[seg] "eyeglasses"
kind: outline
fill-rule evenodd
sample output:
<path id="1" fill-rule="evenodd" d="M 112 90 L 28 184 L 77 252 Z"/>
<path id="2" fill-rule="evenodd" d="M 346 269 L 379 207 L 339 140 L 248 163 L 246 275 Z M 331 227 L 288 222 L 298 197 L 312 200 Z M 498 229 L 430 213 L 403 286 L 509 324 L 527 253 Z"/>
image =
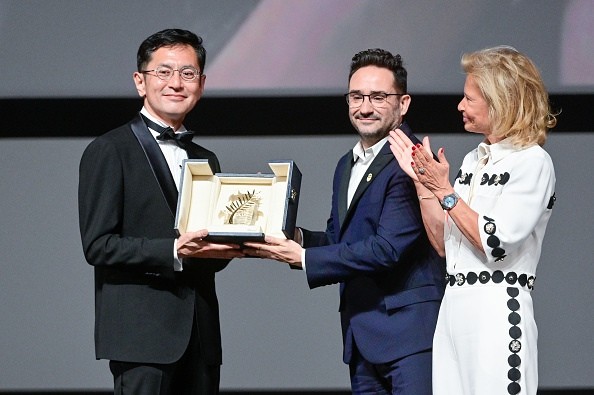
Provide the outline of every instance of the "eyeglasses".
<path id="1" fill-rule="evenodd" d="M 191 66 L 185 66 L 179 69 L 173 69 L 168 66 L 159 66 L 152 70 L 144 70 L 140 73 L 147 73 L 154 72 L 156 76 L 160 79 L 165 81 L 169 81 L 173 76 L 175 71 L 178 72 L 182 80 L 189 82 L 194 81 L 200 77 L 203 74 L 195 68 Z"/>
<path id="2" fill-rule="evenodd" d="M 392 93 L 378 92 L 372 93 L 367 95 L 356 92 L 350 92 L 344 95 L 349 106 L 350 107 L 358 107 L 362 105 L 366 96 L 373 107 L 385 107 L 387 104 L 387 98 L 390 96 L 399 96 L 406 95 L 403 93 Z"/>

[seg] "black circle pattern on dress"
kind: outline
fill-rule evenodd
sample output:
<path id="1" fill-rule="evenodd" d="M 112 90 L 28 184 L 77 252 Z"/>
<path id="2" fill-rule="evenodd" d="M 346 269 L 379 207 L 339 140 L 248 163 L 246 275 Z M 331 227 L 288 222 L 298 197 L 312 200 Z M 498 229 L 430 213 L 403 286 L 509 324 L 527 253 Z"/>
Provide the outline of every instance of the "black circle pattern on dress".
<path id="1" fill-rule="evenodd" d="M 495 223 L 495 220 L 486 216 L 483 216 L 483 219 L 487 221 L 483 228 L 484 232 L 488 235 L 487 240 L 487 244 L 491 249 L 492 247 L 491 254 L 495 259 L 495 262 L 503 261 L 506 256 L 505 251 L 500 245 L 501 244 L 500 239 L 496 236 L 497 227 Z"/>
<path id="2" fill-rule="evenodd" d="M 513 272 L 504 273 L 499 270 L 495 270 L 492 274 L 487 271 L 483 271 L 479 273 L 473 272 L 450 274 L 446 274 L 445 279 L 447 285 L 452 286 L 456 285 L 461 286 L 465 284 L 471 285 L 486 284 L 491 281 L 496 284 L 513 285 L 518 284 L 526 290 L 531 291 L 534 287 L 535 277 L 533 276 L 528 277 L 528 274 L 523 273 L 518 276 L 517 273 Z M 516 289 L 516 292 L 519 292 L 517 288 L 509 288 L 512 289 Z M 509 296 L 516 297 L 518 294 Z"/>
<path id="3" fill-rule="evenodd" d="M 489 272 L 485 271 L 481 271 L 479 275 L 479 281 L 480 283 L 485 284 L 489 281 L 491 276 Z"/>
<path id="4" fill-rule="evenodd" d="M 488 184 L 489 186 L 496 185 L 494 186 L 502 185 L 506 184 L 509 180 L 510 178 L 510 174 L 506 172 L 502 174 L 494 174 L 490 175 L 486 173 L 482 174 L 480 185 L 483 185 Z"/>
<path id="5" fill-rule="evenodd" d="M 518 311 L 520 308 L 520 303 L 516 298 L 519 294 L 519 290 L 514 287 L 507 287 L 507 293 L 510 297 L 507 303 L 507 305 L 511 312 L 508 317 L 508 321 L 511 325 L 509 333 L 511 340 L 509 344 L 509 350 L 511 353 L 507 360 L 510 367 L 508 371 L 508 379 L 511 381 L 507 388 L 510 395 L 515 395 L 520 393 L 521 387 L 518 382 L 521 378 L 521 373 L 518 368 L 521 363 L 521 359 L 518 354 L 522 347 L 521 340 L 520 340 L 522 333 L 521 328 L 517 326 L 521 322 L 521 317 Z"/>
<path id="6" fill-rule="evenodd" d="M 472 173 L 462 173 L 462 172 L 461 168 L 455 178 L 455 180 L 457 179 L 459 184 L 466 185 L 470 185 L 471 180 L 473 175 Z"/>
<path id="7" fill-rule="evenodd" d="M 504 275 L 502 271 L 498 270 L 497 270 L 493 272 L 492 277 L 492 281 L 497 284 L 502 282 L 505 276 Z"/>

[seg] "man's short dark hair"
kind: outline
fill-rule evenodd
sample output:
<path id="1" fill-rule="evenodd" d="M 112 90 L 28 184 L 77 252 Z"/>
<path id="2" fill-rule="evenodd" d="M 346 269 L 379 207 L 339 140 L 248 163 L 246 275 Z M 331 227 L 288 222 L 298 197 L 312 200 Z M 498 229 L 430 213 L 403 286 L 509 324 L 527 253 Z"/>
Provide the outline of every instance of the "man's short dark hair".
<path id="1" fill-rule="evenodd" d="M 354 73 L 360 68 L 368 66 L 376 66 L 381 68 L 385 68 L 393 72 L 396 85 L 396 88 L 401 91 L 397 93 L 407 93 L 407 72 L 403 65 L 401 56 L 399 54 L 393 55 L 388 51 L 377 48 L 375 49 L 369 49 L 359 52 L 352 58 L 349 76 L 349 81 Z"/>
<path id="2" fill-rule="evenodd" d="M 206 51 L 202 44 L 203 41 L 201 37 L 187 30 L 179 29 L 165 29 L 150 36 L 142 42 L 138 50 L 137 57 L 137 68 L 139 72 L 143 70 L 150 61 L 152 54 L 160 48 L 165 47 L 170 47 L 178 45 L 188 45 L 195 49 L 197 55 L 198 63 L 200 67 L 200 71 L 204 72 L 206 56 Z"/>

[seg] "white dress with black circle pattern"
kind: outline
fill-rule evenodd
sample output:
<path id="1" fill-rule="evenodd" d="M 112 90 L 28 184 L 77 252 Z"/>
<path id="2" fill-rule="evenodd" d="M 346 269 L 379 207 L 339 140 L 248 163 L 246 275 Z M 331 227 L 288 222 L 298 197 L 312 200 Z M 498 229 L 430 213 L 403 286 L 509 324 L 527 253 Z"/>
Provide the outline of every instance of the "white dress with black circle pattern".
<path id="1" fill-rule="evenodd" d="M 479 232 L 485 253 L 479 251 L 464 237 L 451 219 L 447 218 L 444 232 L 448 278 L 448 283 L 440 311 L 434 340 L 433 359 L 433 393 L 437 395 L 469 395 L 536 394 L 538 382 L 537 361 L 537 330 L 534 318 L 531 294 L 546 227 L 554 202 L 555 174 L 550 156 L 538 145 L 522 149 L 515 148 L 505 140 L 493 145 L 482 143 L 465 157 L 454 183 L 454 189 L 460 196 L 479 216 Z M 485 166 L 479 165 L 481 157 L 488 159 Z"/>

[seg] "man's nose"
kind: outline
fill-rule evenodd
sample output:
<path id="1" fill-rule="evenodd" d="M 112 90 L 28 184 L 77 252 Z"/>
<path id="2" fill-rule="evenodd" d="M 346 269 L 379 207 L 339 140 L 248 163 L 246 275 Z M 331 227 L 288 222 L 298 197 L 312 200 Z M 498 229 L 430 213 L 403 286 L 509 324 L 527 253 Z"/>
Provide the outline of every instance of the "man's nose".
<path id="1" fill-rule="evenodd" d="M 183 81 L 181 77 L 181 72 L 178 70 L 173 70 L 171 77 L 168 82 L 170 85 L 179 87 Z M 177 71 L 177 75 L 176 73 Z"/>
<path id="2" fill-rule="evenodd" d="M 363 100 L 360 107 L 360 112 L 365 113 L 369 113 L 374 112 L 375 109 L 374 108 L 371 102 L 371 98 L 368 96 L 363 96 Z"/>

